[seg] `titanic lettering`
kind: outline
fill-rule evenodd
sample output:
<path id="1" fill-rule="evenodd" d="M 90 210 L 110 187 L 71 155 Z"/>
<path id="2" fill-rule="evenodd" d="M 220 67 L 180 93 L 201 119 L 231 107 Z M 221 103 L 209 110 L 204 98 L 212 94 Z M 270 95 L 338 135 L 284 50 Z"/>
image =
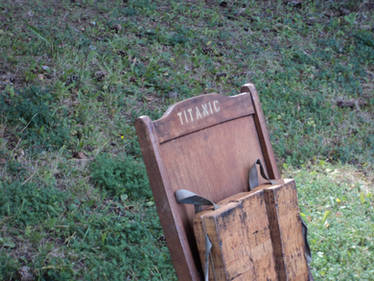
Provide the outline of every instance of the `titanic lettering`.
<path id="1" fill-rule="evenodd" d="M 209 102 L 194 106 L 186 109 L 177 113 L 181 126 L 182 125 L 202 119 L 214 114 L 218 113 L 221 109 L 220 104 L 218 100 L 214 100 L 211 102 L 210 100 Z"/>

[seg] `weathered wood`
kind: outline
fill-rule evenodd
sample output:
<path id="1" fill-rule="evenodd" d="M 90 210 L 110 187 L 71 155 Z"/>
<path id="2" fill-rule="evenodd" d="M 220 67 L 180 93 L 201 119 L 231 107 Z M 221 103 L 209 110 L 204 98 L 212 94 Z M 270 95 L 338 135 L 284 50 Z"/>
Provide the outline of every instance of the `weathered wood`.
<path id="1" fill-rule="evenodd" d="M 308 268 L 305 253 L 305 246 L 302 228 L 301 220 L 299 216 L 299 211 L 296 188 L 294 180 L 285 180 L 286 183 L 282 185 L 277 185 L 264 189 L 267 210 L 269 217 L 269 221 L 270 225 L 277 270 L 280 281 L 308 281 Z"/>
<path id="2" fill-rule="evenodd" d="M 305 254 L 305 247 L 298 207 L 296 189 L 294 180 L 286 179 L 284 184 L 272 185 L 261 185 L 253 191 L 234 195 L 218 203 L 220 207 L 215 210 L 210 209 L 197 213 L 194 220 L 194 229 L 201 262 L 205 265 L 205 234 L 207 234 L 213 245 L 211 253 L 209 273 L 209 280 L 215 281 L 242 280 L 251 281 L 268 280 L 291 281 L 308 281 L 308 269 Z"/>
<path id="3" fill-rule="evenodd" d="M 246 190 L 248 186 L 248 170 L 259 157 L 263 162 L 268 175 L 272 178 L 279 178 L 279 173 L 277 169 L 271 147 L 263 120 L 262 111 L 258 109 L 256 94 L 253 90 L 236 96 L 228 97 L 215 94 L 204 95 L 183 101 L 173 106 L 158 120 L 152 121 L 146 116 L 139 117 L 135 124 L 147 171 L 160 219 L 179 280 L 201 280 L 201 268 L 192 228 L 193 212 L 193 207 L 180 205 L 175 201 L 174 192 L 178 189 L 188 189 L 216 201 Z"/>
<path id="4" fill-rule="evenodd" d="M 196 215 L 194 222 L 194 229 L 197 242 L 202 263 L 205 264 L 205 234 L 207 234 L 213 245 L 210 256 L 209 273 L 209 280 L 216 281 L 264 281 L 277 280 L 274 255 L 267 212 L 263 189 L 252 192 L 241 193 L 228 198 L 218 203 L 220 207 L 216 210 L 208 210 L 200 212 Z"/>

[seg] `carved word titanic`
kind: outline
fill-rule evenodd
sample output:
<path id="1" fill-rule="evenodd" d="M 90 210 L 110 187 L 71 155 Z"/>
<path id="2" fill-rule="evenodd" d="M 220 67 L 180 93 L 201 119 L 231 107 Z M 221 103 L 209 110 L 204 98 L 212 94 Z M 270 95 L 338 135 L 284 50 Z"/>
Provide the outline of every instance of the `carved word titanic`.
<path id="1" fill-rule="evenodd" d="M 187 109 L 179 112 L 177 114 L 178 117 L 181 125 L 183 125 L 187 123 L 194 122 L 200 119 L 202 119 L 214 114 L 220 112 L 221 109 L 220 104 L 218 100 L 213 100 L 212 102 L 210 101 L 204 104 L 201 104 Z"/>

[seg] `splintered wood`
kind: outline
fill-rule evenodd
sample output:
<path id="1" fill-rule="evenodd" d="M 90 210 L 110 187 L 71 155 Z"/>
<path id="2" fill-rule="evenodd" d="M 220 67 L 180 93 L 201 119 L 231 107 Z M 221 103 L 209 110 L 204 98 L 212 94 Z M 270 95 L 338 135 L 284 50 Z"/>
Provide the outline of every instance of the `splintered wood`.
<path id="1" fill-rule="evenodd" d="M 213 245 L 210 262 L 210 269 L 209 280 L 276 280 L 277 275 L 275 269 L 271 237 L 264 196 L 264 192 L 261 190 L 253 193 L 241 193 L 225 200 L 219 203 L 221 207 L 215 211 L 208 210 L 197 214 L 194 223 L 194 228 L 197 238 L 198 248 L 203 249 L 200 253 L 201 262 L 204 262 L 205 252 L 205 233 L 207 234 Z"/>
<path id="2" fill-rule="evenodd" d="M 284 281 L 308 281 L 308 271 L 304 251 L 304 243 L 298 209 L 295 184 L 293 180 L 287 180 L 285 184 L 271 186 L 263 186 L 251 192 L 240 193 L 230 197 L 218 203 L 220 208 L 213 210 L 207 210 L 197 213 L 194 222 L 194 230 L 201 260 L 203 267 L 205 262 L 205 234 L 207 234 L 213 245 L 209 262 L 209 280 L 219 281 L 223 280 L 242 281 L 256 280 L 273 281 L 277 280 Z"/>
<path id="3" fill-rule="evenodd" d="M 301 220 L 299 216 L 299 211 L 296 188 L 294 180 L 288 180 L 286 184 L 278 185 L 264 189 L 266 202 L 270 224 L 277 271 L 279 275 L 279 280 L 287 280 L 308 281 L 308 268 L 305 256 L 305 243 L 302 231 L 302 227 Z"/>

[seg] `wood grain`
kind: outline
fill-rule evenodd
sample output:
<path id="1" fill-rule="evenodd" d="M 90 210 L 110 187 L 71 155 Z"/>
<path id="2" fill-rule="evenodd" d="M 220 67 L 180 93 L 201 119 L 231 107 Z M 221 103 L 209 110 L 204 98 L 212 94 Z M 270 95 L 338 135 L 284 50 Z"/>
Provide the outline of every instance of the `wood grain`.
<path id="1" fill-rule="evenodd" d="M 276 266 L 280 281 L 308 281 L 308 269 L 305 254 L 305 246 L 298 206 L 296 186 L 294 180 L 285 180 L 286 184 L 278 185 L 264 189 L 267 209 L 268 212 L 275 257 L 276 262 Z"/>
<path id="2" fill-rule="evenodd" d="M 218 203 L 221 207 L 216 210 L 209 210 L 198 213 L 195 218 L 194 223 L 195 236 L 198 237 L 197 242 L 200 249 L 200 257 L 204 265 L 205 247 L 204 235 L 206 233 L 211 240 L 213 245 L 211 253 L 210 271 L 209 280 L 220 281 L 264 281 L 277 280 L 277 274 L 275 270 L 275 263 L 268 219 L 263 190 L 241 193 Z"/>

